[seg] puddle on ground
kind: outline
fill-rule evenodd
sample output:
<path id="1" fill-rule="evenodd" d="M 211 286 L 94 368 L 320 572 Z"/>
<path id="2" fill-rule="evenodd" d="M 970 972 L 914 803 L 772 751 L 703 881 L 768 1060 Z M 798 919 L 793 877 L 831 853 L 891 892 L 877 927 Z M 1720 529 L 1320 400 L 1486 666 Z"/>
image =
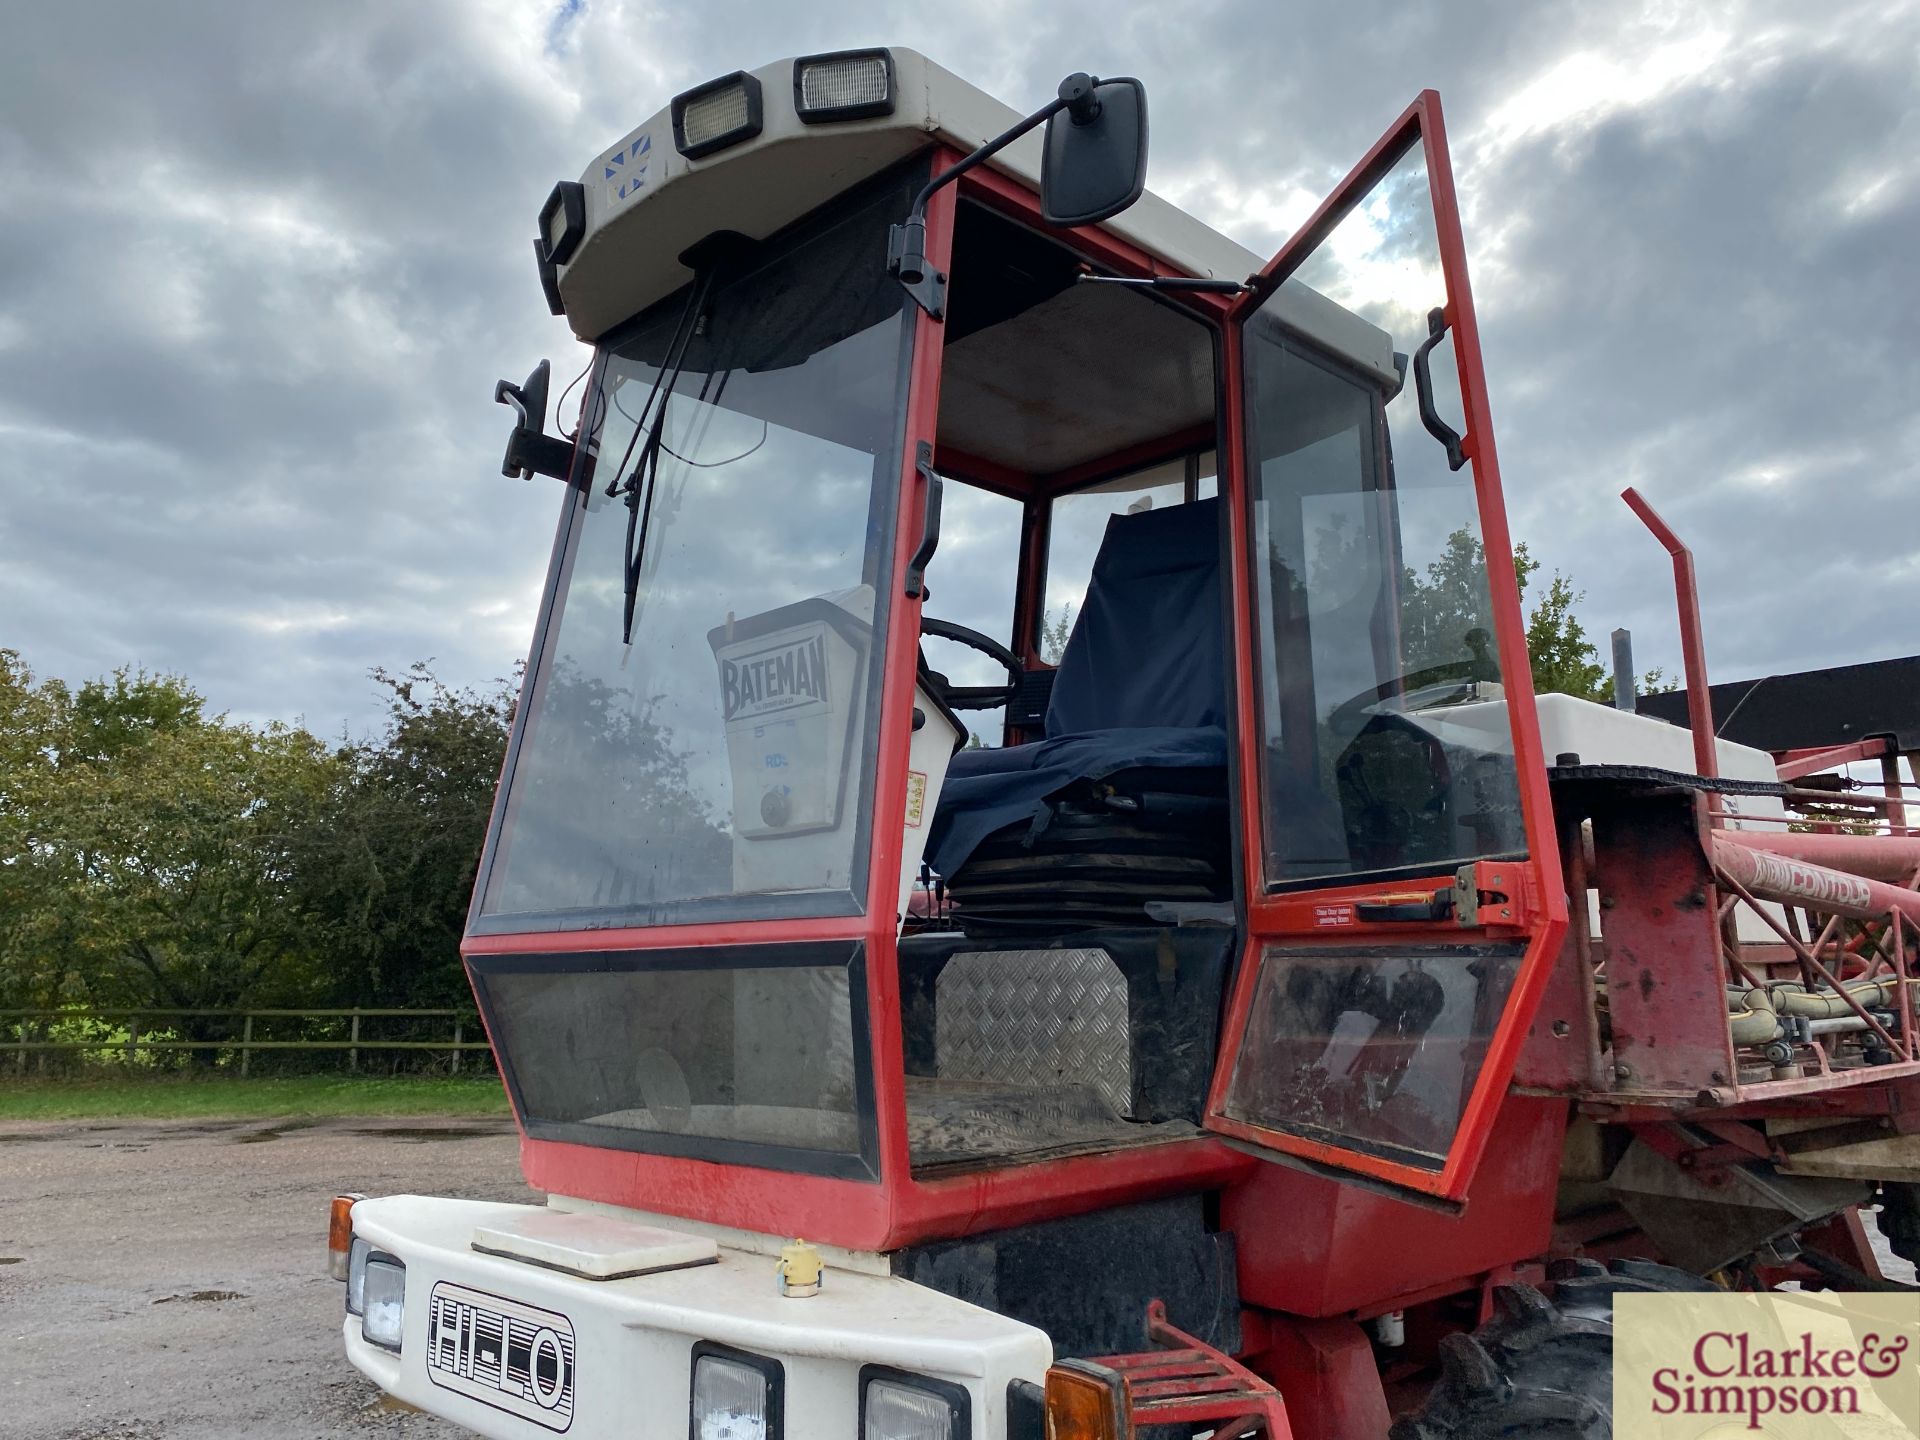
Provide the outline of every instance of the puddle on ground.
<path id="1" fill-rule="evenodd" d="M 150 1303 L 157 1305 L 176 1301 L 199 1302 L 222 1302 L 247 1298 L 243 1293 L 218 1290 L 202 1290 L 183 1294 L 160 1297 Z"/>
<path id="2" fill-rule="evenodd" d="M 45 1142 L 56 1138 L 56 1132 L 26 1132 L 24 1133 L 0 1133 L 0 1144 L 19 1144 Z"/>
<path id="3" fill-rule="evenodd" d="M 263 1128 L 244 1131 L 232 1136 L 232 1144 L 249 1144 L 262 1143 L 276 1140 L 287 1134 L 294 1133 L 313 1128 L 321 1122 L 315 1119 L 291 1119 Z"/>
<path id="4" fill-rule="evenodd" d="M 352 1129 L 347 1132 L 357 1137 L 391 1139 L 409 1143 L 427 1143 L 462 1139 L 495 1137 L 511 1133 L 509 1129 L 491 1126 L 403 1127 L 369 1127 Z"/>
<path id="5" fill-rule="evenodd" d="M 9 1265 L 22 1263 L 25 1257 L 0 1256 L 0 1265 Z"/>

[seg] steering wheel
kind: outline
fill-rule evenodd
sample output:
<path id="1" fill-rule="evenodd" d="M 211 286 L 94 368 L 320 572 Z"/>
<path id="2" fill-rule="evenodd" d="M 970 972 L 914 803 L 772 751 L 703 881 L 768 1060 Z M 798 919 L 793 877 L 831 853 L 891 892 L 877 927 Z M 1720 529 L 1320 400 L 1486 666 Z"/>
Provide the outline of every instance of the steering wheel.
<path id="1" fill-rule="evenodd" d="M 953 686 L 938 672 L 929 672 L 929 677 L 940 686 L 946 703 L 954 710 L 987 710 L 999 708 L 1011 702 L 1017 693 L 1024 673 L 1021 662 L 1008 648 L 983 633 L 958 624 L 923 615 L 921 621 L 922 636 L 942 638 L 962 644 L 987 656 L 1007 670 L 1010 679 L 1005 686 Z"/>
<path id="2" fill-rule="evenodd" d="M 1367 708 L 1382 701 L 1397 698 L 1404 702 L 1403 708 L 1408 711 L 1423 710 L 1476 679 L 1477 660 L 1465 659 L 1422 668 L 1394 678 L 1343 701 L 1330 712 L 1326 724 L 1336 730 L 1357 729 Z M 1426 699 L 1426 704 L 1414 703 Z"/>

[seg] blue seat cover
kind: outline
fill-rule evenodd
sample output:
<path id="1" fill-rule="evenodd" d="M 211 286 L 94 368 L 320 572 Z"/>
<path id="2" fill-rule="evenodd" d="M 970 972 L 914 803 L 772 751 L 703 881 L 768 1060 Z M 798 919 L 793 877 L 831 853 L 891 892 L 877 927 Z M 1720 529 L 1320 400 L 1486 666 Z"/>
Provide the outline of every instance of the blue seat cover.
<path id="1" fill-rule="evenodd" d="M 1166 509 L 1111 516 L 1094 564 L 1086 597 L 1057 670 L 1041 741 L 1013 747 L 967 749 L 954 754 L 929 833 L 927 860 L 942 876 L 953 877 L 982 839 L 1004 827 L 1041 816 L 1047 798 L 1077 780 L 1098 780 L 1129 769 L 1223 769 L 1227 766 L 1225 654 L 1221 606 L 1219 501 L 1211 498 Z"/>

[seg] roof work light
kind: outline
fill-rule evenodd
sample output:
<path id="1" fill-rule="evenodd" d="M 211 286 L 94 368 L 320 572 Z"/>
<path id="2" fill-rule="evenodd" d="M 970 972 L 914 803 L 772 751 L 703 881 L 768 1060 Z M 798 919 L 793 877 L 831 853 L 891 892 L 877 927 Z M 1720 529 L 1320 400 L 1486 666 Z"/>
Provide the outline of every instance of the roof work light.
<path id="1" fill-rule="evenodd" d="M 762 125 L 762 94 L 758 79 L 743 71 L 737 71 L 676 96 L 671 103 L 671 121 L 677 150 L 688 159 L 698 158 L 761 134 Z"/>
<path id="2" fill-rule="evenodd" d="M 796 113 L 804 124 L 828 123 L 891 114 L 894 109 L 894 71 L 891 53 L 885 49 L 868 49 L 802 57 L 793 63 L 793 84 Z"/>

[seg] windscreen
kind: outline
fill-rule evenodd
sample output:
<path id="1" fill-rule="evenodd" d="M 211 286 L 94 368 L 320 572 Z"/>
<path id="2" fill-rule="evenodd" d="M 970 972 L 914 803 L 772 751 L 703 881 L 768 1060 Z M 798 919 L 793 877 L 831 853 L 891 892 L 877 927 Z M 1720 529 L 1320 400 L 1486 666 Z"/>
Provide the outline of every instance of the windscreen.
<path id="1" fill-rule="evenodd" d="M 586 487 L 570 497 L 560 570 L 479 906 L 476 929 L 538 929 L 859 912 L 864 888 L 875 737 L 906 359 L 901 292 L 882 265 L 888 224 L 906 209 L 913 178 L 898 175 L 815 218 L 789 239 L 721 254 L 690 289 L 666 301 L 609 349 L 590 413 L 596 466 Z"/>
<path id="2" fill-rule="evenodd" d="M 1446 869 L 1475 858 L 1525 853 L 1526 844 L 1473 475 L 1432 431 L 1421 411 L 1424 390 L 1437 426 L 1458 430 L 1459 386 L 1452 345 L 1430 331 L 1448 299 L 1423 158 L 1417 146 L 1339 224 L 1245 326 L 1254 584 L 1258 623 L 1268 881 L 1280 885 L 1347 875 Z"/>

